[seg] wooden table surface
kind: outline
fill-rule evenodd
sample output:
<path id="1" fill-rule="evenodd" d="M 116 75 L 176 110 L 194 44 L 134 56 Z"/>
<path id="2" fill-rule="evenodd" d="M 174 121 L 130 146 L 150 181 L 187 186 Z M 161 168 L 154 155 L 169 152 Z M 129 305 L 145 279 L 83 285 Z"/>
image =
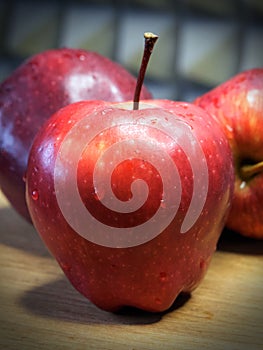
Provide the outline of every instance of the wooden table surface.
<path id="1" fill-rule="evenodd" d="M 54 259 L 49 254 L 33 227 L 22 219 L 9 205 L 0 192 L 0 349 L 7 350 L 54 349 L 58 350 L 75 349 L 189 349 L 243 349 L 248 350 L 263 349 L 263 241 L 255 241 L 236 236 L 226 232 L 222 235 L 218 250 L 215 254 L 205 279 L 190 297 L 179 297 L 170 311 L 160 314 L 153 314 L 131 309 L 115 314 L 102 311 L 94 306 L 74 289 L 64 276 Z"/>

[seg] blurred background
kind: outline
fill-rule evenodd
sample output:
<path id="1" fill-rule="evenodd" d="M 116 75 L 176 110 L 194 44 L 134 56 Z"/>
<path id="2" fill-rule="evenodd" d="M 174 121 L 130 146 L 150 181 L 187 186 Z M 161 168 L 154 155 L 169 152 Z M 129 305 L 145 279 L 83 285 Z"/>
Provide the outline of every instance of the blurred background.
<path id="1" fill-rule="evenodd" d="M 263 66 L 263 0 L 222 0 L 218 1 L 204 0 L 96 0 L 72 0 L 34 1 L 0 0 L 0 83 L 26 58 L 45 49 L 60 47 L 76 47 L 96 51 L 120 63 L 133 74 L 137 75 L 142 55 L 144 42 L 143 35 L 144 31 L 152 31 L 160 36 L 147 72 L 146 84 L 156 98 L 165 98 L 189 101 L 218 84 L 226 80 L 238 72 L 249 68 Z"/>

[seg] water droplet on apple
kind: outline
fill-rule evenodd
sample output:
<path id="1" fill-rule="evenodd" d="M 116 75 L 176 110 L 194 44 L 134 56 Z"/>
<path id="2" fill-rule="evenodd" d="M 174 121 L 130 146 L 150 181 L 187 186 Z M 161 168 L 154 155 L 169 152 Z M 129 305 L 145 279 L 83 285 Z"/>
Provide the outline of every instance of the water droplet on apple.
<path id="1" fill-rule="evenodd" d="M 71 270 L 71 266 L 67 264 L 61 263 L 61 267 L 65 272 L 69 272 Z"/>
<path id="2" fill-rule="evenodd" d="M 164 200 L 162 198 L 161 201 L 159 202 L 161 202 L 160 206 L 165 209 L 166 208 L 166 204 Z"/>
<path id="3" fill-rule="evenodd" d="M 203 259 L 201 259 L 199 264 L 200 268 L 201 269 L 205 269 L 206 267 L 206 261 Z"/>
<path id="4" fill-rule="evenodd" d="M 244 189 L 246 186 L 246 181 L 242 181 L 240 185 L 240 189 Z"/>
<path id="5" fill-rule="evenodd" d="M 167 281 L 167 273 L 165 272 L 160 272 L 160 275 L 159 276 L 161 281 L 163 282 Z"/>
<path id="6" fill-rule="evenodd" d="M 31 196 L 34 201 L 37 201 L 39 198 L 39 192 L 37 190 L 33 190 Z"/>
<path id="7" fill-rule="evenodd" d="M 233 130 L 232 126 L 228 124 L 225 125 L 228 131 L 232 132 Z"/>
<path id="8" fill-rule="evenodd" d="M 160 305 L 161 304 L 161 300 L 159 298 L 155 298 L 155 300 L 156 304 Z"/>
<path id="9" fill-rule="evenodd" d="M 79 54 L 81 55 L 78 55 L 78 57 L 80 61 L 84 61 L 86 58 L 83 54 Z"/>
<path id="10" fill-rule="evenodd" d="M 95 200 L 100 201 L 105 197 L 105 191 L 102 189 L 101 188 L 99 192 L 96 188 L 95 190 L 94 195 Z"/>
<path id="11" fill-rule="evenodd" d="M 214 105 L 216 108 L 220 108 L 221 103 L 218 97 L 214 97 L 213 100 Z"/>

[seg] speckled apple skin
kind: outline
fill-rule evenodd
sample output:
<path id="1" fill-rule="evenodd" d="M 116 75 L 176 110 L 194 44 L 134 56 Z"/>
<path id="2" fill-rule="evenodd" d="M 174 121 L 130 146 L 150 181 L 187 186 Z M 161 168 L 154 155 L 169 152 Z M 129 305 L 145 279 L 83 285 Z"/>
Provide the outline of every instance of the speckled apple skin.
<path id="1" fill-rule="evenodd" d="M 244 180 L 240 175 L 240 166 L 244 163 L 255 163 L 263 161 L 263 68 L 254 68 L 240 73 L 224 83 L 195 100 L 196 104 L 215 116 L 221 124 L 228 139 L 233 153 L 235 172 L 235 186 L 233 204 L 227 222 L 227 227 L 245 236 L 259 239 L 263 239 L 263 172 L 260 173 L 248 180 Z"/>
<path id="2" fill-rule="evenodd" d="M 0 183 L 1 189 L 15 209 L 27 220 L 31 221 L 25 201 L 25 184 L 23 179 L 26 169 L 30 147 L 36 134 L 44 122 L 57 110 L 71 103 L 83 100 L 125 101 L 132 98 L 136 83 L 136 79 L 120 65 L 97 53 L 79 49 L 61 48 L 42 52 L 28 59 L 11 74 L 0 86 Z M 142 93 L 142 98 L 149 99 L 151 95 L 144 86 Z"/>
<path id="3" fill-rule="evenodd" d="M 74 231 L 63 216 L 57 203 L 54 185 L 54 169 L 59 148 L 69 130 L 82 118 L 96 111 L 98 115 L 98 123 L 103 123 L 103 110 L 110 105 L 104 102 L 80 102 L 66 107 L 57 112 L 45 125 L 37 135 L 30 154 L 26 180 L 26 193 L 28 206 L 34 225 L 48 248 L 74 287 L 98 307 L 108 311 L 116 311 L 125 306 L 131 306 L 153 312 L 160 312 L 168 309 L 182 291 L 191 293 L 199 284 L 207 270 L 226 220 L 233 192 L 234 176 L 231 151 L 225 135 L 215 120 L 198 107 L 185 103 L 160 100 L 149 100 L 140 103 L 149 103 L 155 114 L 162 114 L 164 109 L 190 125 L 201 145 L 207 161 L 209 176 L 209 183 L 206 201 L 200 217 L 189 231 L 184 234 L 180 233 L 180 227 L 191 199 L 193 180 L 191 169 L 186 157 L 175 144 L 167 143 L 164 147 L 170 153 L 177 165 L 182 181 L 182 196 L 180 206 L 170 225 L 155 238 L 141 245 L 125 248 L 110 248 L 90 242 Z M 93 195 L 85 190 L 83 178 L 88 166 L 92 162 L 93 154 L 92 145 L 85 150 L 79 166 L 79 191 L 84 202 L 94 201 Z M 120 128 L 116 127 L 108 136 L 115 141 L 126 137 L 126 133 Z M 130 188 L 129 169 L 124 167 L 121 177 L 127 180 L 127 187 Z M 151 200 L 144 208 L 142 215 L 146 216 L 154 204 Z M 131 113 L 131 118 L 143 118 L 144 110 Z M 153 179 L 146 171 L 144 180 L 150 184 Z M 156 191 L 156 197 L 160 195 L 160 189 L 151 185 L 151 191 Z M 162 143 L 162 135 L 157 132 L 156 136 Z M 115 113 L 129 113 L 125 109 Z M 142 125 L 138 124 L 138 133 Z M 118 180 L 113 177 L 112 181 Z"/>

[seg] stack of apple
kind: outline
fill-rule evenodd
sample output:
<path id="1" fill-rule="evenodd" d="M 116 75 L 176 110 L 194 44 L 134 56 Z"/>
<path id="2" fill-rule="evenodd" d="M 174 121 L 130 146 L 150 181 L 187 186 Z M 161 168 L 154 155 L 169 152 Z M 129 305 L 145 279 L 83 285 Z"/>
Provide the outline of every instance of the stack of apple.
<path id="1" fill-rule="evenodd" d="M 263 69 L 245 72 L 192 103 L 152 99 L 145 87 L 141 92 L 145 70 L 157 36 L 147 32 L 145 36 L 145 50 L 133 100 L 134 78 L 120 66 L 94 53 L 81 50 L 64 49 L 45 52 L 30 59 L 0 86 L 0 146 L 1 150 L 0 169 L 1 188 L 16 210 L 32 222 L 43 240 L 74 287 L 96 305 L 104 310 L 115 311 L 124 306 L 131 306 L 154 312 L 168 309 L 180 293 L 193 291 L 204 277 L 222 231 L 226 224 L 243 234 L 263 238 L 263 217 L 260 203 L 263 198 L 262 162 L 263 156 L 263 126 L 262 115 Z"/>

